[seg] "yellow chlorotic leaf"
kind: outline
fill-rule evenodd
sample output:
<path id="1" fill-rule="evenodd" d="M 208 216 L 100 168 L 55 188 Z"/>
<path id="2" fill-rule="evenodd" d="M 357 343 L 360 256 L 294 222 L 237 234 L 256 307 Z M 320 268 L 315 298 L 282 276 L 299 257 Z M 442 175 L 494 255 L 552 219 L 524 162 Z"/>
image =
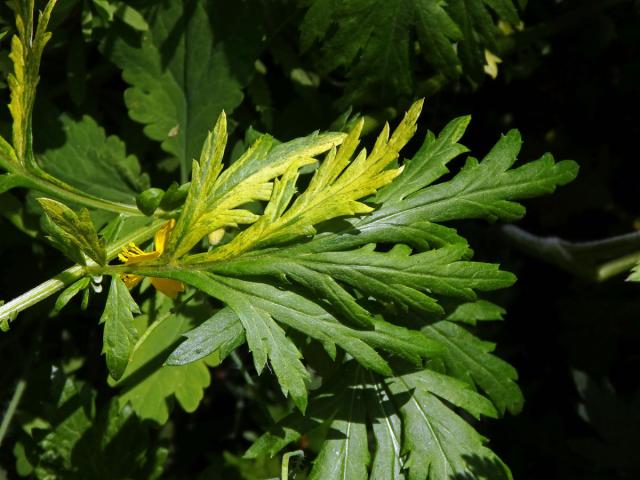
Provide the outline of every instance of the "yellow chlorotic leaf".
<path id="1" fill-rule="evenodd" d="M 31 119 L 37 84 L 39 80 L 38 71 L 43 50 L 51 35 L 46 29 L 56 0 L 49 0 L 44 9 L 40 14 L 39 19 L 35 32 L 33 23 L 34 5 L 33 0 L 27 1 L 16 0 L 9 3 L 16 15 L 16 27 L 18 34 L 12 38 L 10 57 L 14 68 L 13 73 L 8 76 L 8 83 L 11 93 L 11 99 L 9 109 L 13 119 L 13 145 L 18 159 L 24 167 L 37 168 L 31 149 Z"/>
<path id="2" fill-rule="evenodd" d="M 222 171 L 222 159 L 227 139 L 225 116 L 222 112 L 215 126 L 206 139 L 199 161 L 194 161 L 192 172 L 192 179 L 188 195 L 172 236 L 167 245 L 166 255 L 171 259 L 179 258 L 193 248 L 199 241 L 210 233 L 221 228 L 235 228 L 243 224 L 250 224 L 256 222 L 260 216 L 239 207 L 253 201 L 266 201 L 272 196 L 273 180 L 291 168 L 298 170 L 304 166 L 318 162 L 315 157 L 333 148 L 344 140 L 345 135 L 341 133 L 316 134 L 279 145 L 270 137 L 266 135 L 259 138 L 243 155 L 224 171 Z"/>
<path id="3" fill-rule="evenodd" d="M 205 254 L 195 255 L 187 262 L 216 261 L 233 257 L 259 245 L 262 247 L 304 236 L 313 235 L 315 231 L 314 225 L 334 218 L 369 213 L 373 208 L 359 200 L 373 194 L 380 188 L 388 184 L 401 173 L 402 168 L 388 168 L 397 158 L 400 151 L 412 137 L 416 129 L 416 123 L 423 104 L 421 99 L 411 107 L 391 136 L 388 124 L 382 130 L 369 156 L 364 148 L 351 160 L 358 146 L 363 124 L 360 120 L 343 140 L 339 148 L 332 148 L 313 176 L 307 189 L 293 200 L 300 167 L 306 163 L 304 157 L 298 162 L 291 162 L 279 180 L 275 180 L 269 203 L 261 217 L 227 244 Z"/>

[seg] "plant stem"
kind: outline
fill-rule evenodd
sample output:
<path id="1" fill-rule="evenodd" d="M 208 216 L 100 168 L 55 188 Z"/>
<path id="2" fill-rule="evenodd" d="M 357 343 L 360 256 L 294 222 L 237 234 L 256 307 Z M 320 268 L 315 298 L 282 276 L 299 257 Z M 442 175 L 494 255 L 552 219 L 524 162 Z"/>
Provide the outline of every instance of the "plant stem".
<path id="1" fill-rule="evenodd" d="M 7 409 L 0 425 L 0 447 L 9 428 L 10 424 L 20 402 L 24 392 L 26 388 L 26 380 L 22 377 L 17 383 L 16 387 Z"/>
<path id="2" fill-rule="evenodd" d="M 102 199 L 78 192 L 74 189 L 66 189 L 58 185 L 30 177 L 26 180 L 31 184 L 30 187 L 41 192 L 88 208 L 109 211 L 116 213 L 121 213 L 130 216 L 144 216 L 144 214 L 134 205 L 111 201 Z"/>
<path id="3" fill-rule="evenodd" d="M 628 271 L 640 262 L 640 232 L 635 232 L 599 240 L 583 242 L 572 242 L 555 237 L 541 237 L 530 233 L 514 225 L 505 225 L 501 227 L 502 234 L 508 239 L 510 244 L 527 253 L 542 260 L 555 265 L 580 277 L 593 281 L 601 282 Z"/>
<path id="4" fill-rule="evenodd" d="M 285 453 L 283 456 L 281 468 L 281 480 L 288 480 L 289 466 L 289 461 L 292 456 L 300 456 L 304 458 L 304 452 L 301 450 L 295 450 L 297 451 L 289 452 Z"/>
<path id="5" fill-rule="evenodd" d="M 598 281 L 604 281 L 612 277 L 622 273 L 629 272 L 629 270 L 640 263 L 640 250 L 605 263 L 598 268 L 596 274 Z"/>
<path id="6" fill-rule="evenodd" d="M 96 265 L 87 267 L 79 265 L 74 265 L 52 278 L 44 282 L 0 307 L 0 324 L 12 321 L 18 313 L 36 304 L 75 282 L 87 274 L 100 274 L 109 272 L 109 267 L 99 267 Z M 112 259 L 120 252 L 122 248 L 132 242 L 139 243 L 151 238 L 164 222 L 157 220 L 152 223 L 142 228 L 119 240 L 114 244 L 108 247 L 107 252 L 107 258 Z"/>

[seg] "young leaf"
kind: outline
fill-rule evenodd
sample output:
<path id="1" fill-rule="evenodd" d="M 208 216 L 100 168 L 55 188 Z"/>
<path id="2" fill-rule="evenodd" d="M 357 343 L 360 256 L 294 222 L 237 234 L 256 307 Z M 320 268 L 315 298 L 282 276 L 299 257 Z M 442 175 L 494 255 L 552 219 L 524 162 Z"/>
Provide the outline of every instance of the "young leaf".
<path id="1" fill-rule="evenodd" d="M 270 194 L 270 200 L 259 220 L 236 236 L 232 241 L 210 253 L 194 256 L 188 261 L 209 262 L 222 260 L 239 255 L 251 249 L 271 246 L 316 234 L 315 225 L 335 218 L 369 213 L 374 209 L 359 200 L 375 193 L 382 187 L 388 184 L 402 172 L 402 168 L 388 168 L 397 158 L 401 149 L 406 145 L 416 131 L 416 123 L 423 103 L 420 99 L 411 107 L 391 136 L 388 124 L 383 128 L 370 154 L 364 148 L 352 159 L 358 145 L 363 122 L 359 121 L 343 140 L 339 150 L 331 150 L 312 178 L 306 190 L 293 200 L 300 167 L 310 162 L 302 157 L 298 163 L 291 163 L 281 172 L 282 176 L 275 184 Z"/>
<path id="2" fill-rule="evenodd" d="M 52 231 L 55 235 L 59 244 L 74 246 L 100 265 L 106 265 L 106 253 L 104 245 L 99 239 L 93 223 L 86 209 L 81 209 L 78 214 L 65 205 L 52 199 L 44 198 L 39 198 L 38 201 L 49 218 L 54 223 L 57 228 Z M 72 257 L 75 261 L 79 260 Z M 83 260 L 78 263 L 84 263 Z"/>
<path id="3" fill-rule="evenodd" d="M 174 258 L 181 257 L 206 235 L 220 228 L 231 227 L 255 222 L 259 216 L 247 210 L 236 208 L 254 200 L 269 200 L 273 186 L 272 180 L 290 169 L 297 169 L 304 165 L 315 162 L 314 157 L 323 153 L 342 142 L 344 135 L 332 133 L 319 135 L 315 134 L 282 144 L 276 144 L 272 138 L 266 135 L 260 136 L 247 151 L 222 173 L 222 158 L 227 141 L 226 117 L 223 112 L 206 139 L 199 162 L 193 161 L 192 179 L 186 201 L 167 247 L 167 256 Z"/>
<path id="4" fill-rule="evenodd" d="M 191 2 L 155 2 L 140 12 L 149 21 L 149 29 L 143 32 L 140 44 L 126 39 L 126 35 L 115 35 L 104 42 L 102 50 L 123 72 L 123 79 L 132 86 L 125 93 L 125 101 L 132 119 L 145 125 L 144 133 L 152 139 L 162 142 L 162 148 L 177 159 L 180 169 L 182 182 L 187 181 L 191 165 L 207 135 L 211 120 L 215 118 L 224 110 L 230 112 L 240 104 L 243 98 L 242 88 L 248 83 L 256 59 L 263 45 L 261 28 L 255 21 L 258 8 L 250 2 L 234 2 L 230 4 L 220 1 L 208 2 L 196 0 Z"/>
<path id="5" fill-rule="evenodd" d="M 17 34 L 12 37 L 10 58 L 13 63 L 14 69 L 13 73 L 9 75 L 7 80 L 11 93 L 11 100 L 9 107 L 13 120 L 13 146 L 16 156 L 22 167 L 38 170 L 32 151 L 32 114 L 37 85 L 39 81 L 39 67 L 43 50 L 51 35 L 47 30 L 49 19 L 56 0 L 49 0 L 40 15 L 35 29 L 33 20 L 34 12 L 34 0 L 13 0 L 8 3 L 15 12 Z"/>
<path id="6" fill-rule="evenodd" d="M 103 352 L 106 356 L 107 366 L 112 377 L 117 380 L 123 375 L 128 364 L 134 346 L 138 338 L 138 333 L 133 323 L 133 313 L 140 314 L 138 306 L 131 296 L 123 281 L 117 276 L 113 276 L 104 311 L 99 322 L 104 324 Z"/>

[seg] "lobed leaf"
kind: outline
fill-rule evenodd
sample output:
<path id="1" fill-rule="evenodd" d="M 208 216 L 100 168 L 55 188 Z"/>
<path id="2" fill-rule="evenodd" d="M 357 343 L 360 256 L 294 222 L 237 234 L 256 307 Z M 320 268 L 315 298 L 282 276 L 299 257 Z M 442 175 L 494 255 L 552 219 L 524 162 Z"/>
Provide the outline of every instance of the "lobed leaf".
<path id="1" fill-rule="evenodd" d="M 34 399 L 39 410 L 22 412 L 25 425 L 37 425 L 36 428 L 25 428 L 26 433 L 14 449 L 20 474 L 42 480 L 56 478 L 79 480 L 90 478 L 143 478 L 151 480 L 160 478 L 168 454 L 167 449 L 153 445 L 149 429 L 140 420 L 129 407 L 121 408 L 115 399 L 97 409 L 95 403 L 96 392 L 87 385 L 64 374 L 54 367 L 44 389 L 45 394 Z"/>
<path id="2" fill-rule="evenodd" d="M 173 311 L 167 296 L 158 301 L 152 315 L 157 319 L 144 331 L 131 351 L 130 359 L 122 376 L 115 381 L 110 381 L 111 385 L 119 389 L 118 402 L 123 409 L 128 403 L 140 418 L 152 420 L 161 425 L 167 422 L 175 399 L 186 412 L 194 412 L 204 396 L 204 390 L 210 385 L 210 376 L 207 362 L 199 359 L 186 365 L 178 366 L 164 365 L 165 360 L 183 333 L 194 327 L 194 319 L 209 310 L 197 305 L 184 305 Z"/>
<path id="3" fill-rule="evenodd" d="M 477 81 L 483 73 L 484 49 L 497 50 L 497 41 L 502 34 L 496 25 L 496 18 L 516 26 L 521 22 L 514 0 L 399 0 L 392 2 L 381 0 L 348 0 L 340 2 L 333 0 L 313 0 L 303 2 L 308 8 L 302 23 L 300 40 L 303 51 L 312 51 L 319 69 L 324 73 L 347 71 L 347 86 L 342 102 L 347 103 L 389 103 L 387 100 L 407 97 L 415 93 L 416 83 L 412 73 L 419 59 L 425 59 L 436 73 L 448 79 L 458 78 L 462 71 Z M 309 48 L 320 41 L 322 47 L 313 51 Z"/>
<path id="4" fill-rule="evenodd" d="M 313 465 L 309 478 L 336 479 L 380 479 L 393 478 L 447 480 L 457 475 L 477 479 L 474 468 L 480 462 L 491 464 L 491 478 L 511 478 L 509 471 L 493 452 L 484 446 L 485 441 L 452 407 L 459 407 L 474 416 L 496 416 L 497 412 L 491 403 L 464 383 L 430 370 L 426 370 L 382 379 L 348 362 L 313 396 L 305 418 L 296 412 L 286 417 L 254 443 L 244 456 L 251 458 L 267 455 L 272 456 L 307 432 L 315 431 L 322 425 L 328 426 L 320 452 Z M 375 445 L 369 445 L 368 428 L 372 429 Z M 369 450 L 374 454 L 371 460 Z"/>
<path id="5" fill-rule="evenodd" d="M 326 151 L 343 141 L 344 134 L 314 134 L 294 141 L 276 145 L 271 137 L 264 135 L 257 139 L 249 150 L 222 173 L 222 157 L 227 140 L 226 119 L 224 112 L 218 119 L 214 128 L 207 137 L 199 162 L 194 162 L 192 172 L 192 180 L 185 203 L 167 248 L 167 255 L 173 258 L 181 257 L 206 235 L 221 228 L 253 223 L 259 218 L 256 214 L 238 207 L 255 200 L 269 200 L 273 187 L 272 180 L 290 169 L 294 170 L 315 161 L 313 157 Z"/>
<path id="6" fill-rule="evenodd" d="M 195 0 L 191 2 L 154 2 L 140 11 L 148 23 L 148 29 L 142 32 L 139 44 L 128 39 L 128 35 L 113 29 L 114 35 L 102 44 L 103 53 L 123 71 L 123 78 L 131 87 L 125 91 L 125 101 L 131 118 L 145 125 L 144 132 L 149 138 L 161 142 L 162 148 L 177 160 L 182 183 L 187 181 L 192 162 L 206 138 L 211 119 L 215 118 L 224 110 L 231 112 L 241 103 L 243 96 L 242 88 L 246 86 L 254 69 L 253 65 L 263 47 L 262 30 L 258 22 L 246 22 L 246 18 L 256 19 L 256 5 L 252 2 L 232 2 Z"/>
<path id="7" fill-rule="evenodd" d="M 9 108 L 13 121 L 13 148 L 15 152 L 15 158 L 23 168 L 38 169 L 32 150 L 32 114 L 39 77 L 38 73 L 43 50 L 52 35 L 46 30 L 56 0 L 49 0 L 40 14 L 35 29 L 33 20 L 34 12 L 34 0 L 10 0 L 9 5 L 14 10 L 16 23 L 17 35 L 12 36 L 10 58 L 13 64 L 14 69 L 7 79 L 11 94 Z"/>
<path id="8" fill-rule="evenodd" d="M 127 155 L 124 143 L 116 136 L 108 136 L 92 117 L 85 116 L 78 122 L 63 114 L 59 119 L 67 141 L 60 146 L 45 150 L 38 158 L 41 166 L 48 174 L 78 190 L 94 197 L 134 206 L 137 194 L 149 186 L 148 176 L 142 173 L 137 158 L 132 155 Z"/>
<path id="9" fill-rule="evenodd" d="M 429 337 L 441 343 L 445 349 L 441 357 L 444 362 L 447 374 L 460 379 L 483 390 L 492 401 L 501 415 L 507 410 L 512 414 L 516 414 L 521 410 L 523 403 L 523 394 L 515 382 L 517 378 L 517 372 L 511 365 L 491 354 L 496 345 L 480 340 L 462 327 L 448 321 L 442 321 L 424 328 L 423 332 Z"/>

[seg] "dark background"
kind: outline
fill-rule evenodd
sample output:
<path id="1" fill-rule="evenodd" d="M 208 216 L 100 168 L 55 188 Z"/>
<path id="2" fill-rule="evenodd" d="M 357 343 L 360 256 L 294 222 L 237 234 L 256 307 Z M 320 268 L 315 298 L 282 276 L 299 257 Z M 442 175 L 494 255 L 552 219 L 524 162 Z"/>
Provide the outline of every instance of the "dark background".
<path id="1" fill-rule="evenodd" d="M 497 78 L 473 85 L 463 80 L 446 84 L 428 96 L 422 126 L 437 131 L 453 116 L 472 113 L 472 124 L 462 141 L 478 156 L 485 154 L 501 133 L 517 127 L 525 138 L 521 159 L 531 160 L 550 150 L 557 159 L 574 158 L 581 166 L 579 178 L 550 197 L 527 201 L 527 216 L 518 226 L 539 236 L 556 236 L 575 242 L 602 239 L 634 231 L 640 224 L 638 161 L 640 73 L 640 20 L 635 2 L 613 2 L 605 8 L 585 8 L 600 2 L 531 0 L 523 16 L 526 26 L 540 26 L 507 48 Z M 503 323 L 480 333 L 498 343 L 497 353 L 517 368 L 526 401 L 522 414 L 480 424 L 478 429 L 491 440 L 490 447 L 510 466 L 516 479 L 640 479 L 639 433 L 640 429 L 640 284 L 625 282 L 626 273 L 599 283 L 554 266 L 551 260 L 530 256 L 505 235 L 500 226 L 471 222 L 457 225 L 475 250 L 478 259 L 497 262 L 518 276 L 518 284 L 498 297 L 508 313 Z M 249 445 L 242 433 L 261 429 L 255 390 L 246 387 L 237 365 L 227 362 L 214 371 L 214 384 L 197 413 L 189 415 L 176 408 L 172 418 L 172 434 L 178 446 L 167 475 L 191 479 L 206 468 L 217 469 L 223 462 L 217 451 L 226 450 L 238 455 Z M 26 313 L 9 336 L 0 336 L 0 398 L 9 399 L 16 378 L 23 371 L 42 369 L 57 359 L 87 356 L 80 374 L 108 397 L 101 348 L 101 332 L 93 327 L 100 308 L 95 304 L 85 313 L 73 307 L 60 318 L 48 319 L 46 304 Z M 58 27 L 62 33 L 45 56 L 38 113 L 45 122 L 47 101 L 67 111 L 93 114 L 109 133 L 121 134 L 140 158 L 150 158 L 158 147 L 142 137 L 141 126 L 127 119 L 119 72 L 101 57 L 95 45 L 87 44 L 87 68 L 96 74 L 87 77 L 87 91 L 101 91 L 99 98 L 78 100 L 67 89 L 55 87 L 65 78 L 67 44 L 79 35 L 79 27 L 71 18 Z M 232 116 L 243 126 L 251 124 L 284 139 L 326 127 L 343 111 L 336 101 L 342 93 L 339 77 L 310 88 L 293 85 L 270 51 L 262 59 L 270 69 L 271 122 L 256 113 L 247 100 Z M 42 278 L 67 266 L 60 256 L 43 242 L 30 242 L 3 220 L 0 238 L 0 251 L 5 271 L 16 272 L 0 279 L 2 298 L 10 298 L 33 286 L 33 270 Z M 357 108 L 379 122 L 404 106 L 400 100 L 398 105 L 362 105 Z M 299 18 L 293 15 L 278 33 L 280 42 L 295 43 Z M 2 447 L 0 462 L 12 478 L 13 461 L 10 449 Z M 151 164 L 143 166 L 161 186 L 170 176 Z M 262 379 L 267 395 L 276 390 L 269 379 Z M 55 141 L 55 124 L 42 145 Z M 597 259 L 586 256 L 579 267 L 585 267 Z M 640 248 L 640 241 L 626 247 L 630 253 Z M 1 117 L 6 131 L 8 114 Z"/>

